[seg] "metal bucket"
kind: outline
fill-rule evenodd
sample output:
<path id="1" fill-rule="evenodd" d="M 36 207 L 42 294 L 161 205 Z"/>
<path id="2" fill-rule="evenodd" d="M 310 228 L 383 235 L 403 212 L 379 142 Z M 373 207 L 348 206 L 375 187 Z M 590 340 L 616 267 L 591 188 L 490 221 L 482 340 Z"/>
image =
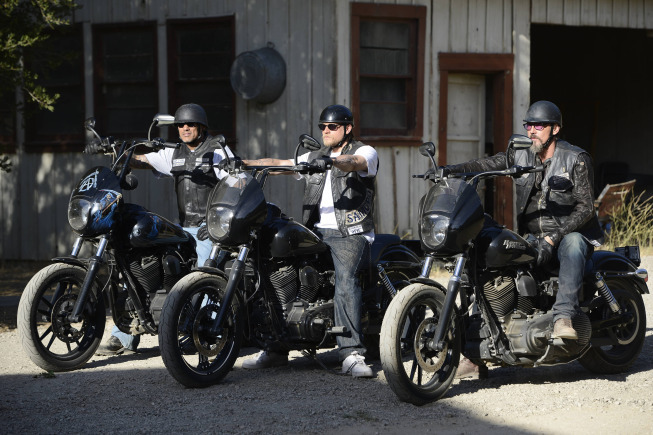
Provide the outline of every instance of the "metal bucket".
<path id="1" fill-rule="evenodd" d="M 230 74 L 230 80 L 233 88 L 243 99 L 265 104 L 275 101 L 284 90 L 286 82 L 286 65 L 281 55 L 270 45 L 256 50 L 244 52 L 238 55 L 231 67 Z"/>

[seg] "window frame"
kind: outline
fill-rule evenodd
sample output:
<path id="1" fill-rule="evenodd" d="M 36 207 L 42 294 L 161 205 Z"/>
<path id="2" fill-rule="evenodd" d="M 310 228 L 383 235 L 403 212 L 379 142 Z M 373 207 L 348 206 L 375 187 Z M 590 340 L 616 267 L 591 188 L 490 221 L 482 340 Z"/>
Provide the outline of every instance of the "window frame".
<path id="1" fill-rule="evenodd" d="M 179 29 L 190 28 L 201 26 L 220 25 L 228 26 L 231 33 L 231 41 L 229 63 L 230 67 L 235 59 L 235 44 L 236 40 L 235 29 L 235 18 L 232 14 L 228 16 L 215 17 L 200 19 L 170 19 L 166 21 L 168 65 L 168 109 L 171 114 L 182 104 L 190 103 L 190 101 L 182 101 L 178 92 L 179 86 L 182 81 L 178 76 L 178 64 L 179 54 L 177 50 L 176 37 L 176 33 Z M 224 135 L 227 143 L 233 147 L 236 142 L 236 94 L 232 89 L 230 104 L 234 114 L 230 129 L 230 131 L 220 131 L 212 129 L 211 118 L 209 115 L 209 134 L 220 134 Z M 184 81 L 184 83 L 215 83 L 222 80 L 201 79 Z M 223 79 L 229 84 L 231 90 L 230 76 L 227 76 Z M 191 101 L 197 104 L 203 105 L 201 101 Z M 178 132 L 170 132 L 174 135 Z"/>
<path id="2" fill-rule="evenodd" d="M 390 22 L 406 22 L 414 25 L 416 30 L 414 50 L 411 54 L 409 62 L 413 70 L 410 75 L 413 85 L 408 87 L 406 118 L 409 124 L 404 134 L 383 134 L 379 131 L 362 134 L 360 125 L 355 123 L 354 134 L 365 142 L 374 145 L 413 146 L 421 144 L 423 135 L 424 81 L 426 30 L 426 18 L 427 8 L 423 6 L 360 3 L 351 3 L 351 72 L 352 94 L 352 108 L 355 118 L 360 119 L 361 98 L 360 93 L 360 32 L 361 20 L 368 20 Z"/>
<path id="3" fill-rule="evenodd" d="M 77 65 L 78 79 L 78 83 L 67 85 L 45 85 L 46 90 L 50 93 L 57 93 L 56 90 L 62 88 L 78 88 L 80 100 L 78 102 L 82 108 L 82 117 L 77 120 L 73 120 L 79 127 L 75 133 L 64 133 L 44 134 L 40 133 L 40 125 L 33 119 L 29 113 L 24 114 L 25 134 L 25 141 L 23 149 L 26 153 L 61 152 L 79 151 L 84 147 L 85 138 L 83 124 L 85 113 L 85 84 L 83 54 L 84 41 L 83 28 L 81 24 L 73 24 L 71 27 L 59 30 L 62 32 L 70 33 L 79 40 L 81 49 L 79 61 Z M 54 105 L 54 110 L 61 110 L 56 101 Z M 29 103 L 30 108 L 35 108 L 35 103 Z M 35 109 L 41 111 L 46 109 Z"/>
<path id="4" fill-rule="evenodd" d="M 130 132 L 126 131 L 108 131 L 108 113 L 106 101 L 102 89 L 105 83 L 104 77 L 105 77 L 103 66 L 103 48 L 101 35 L 105 33 L 117 33 L 126 29 L 148 29 L 153 39 L 152 63 L 153 61 L 153 76 L 152 81 L 135 81 L 129 82 L 125 81 L 124 83 L 151 83 L 154 90 L 154 100 L 152 105 L 154 108 L 152 115 L 153 118 L 159 107 L 159 70 L 157 49 L 158 44 L 157 25 L 156 21 L 144 21 L 136 23 L 125 23 L 95 24 L 92 26 L 93 44 L 93 60 L 94 78 L 93 82 L 94 110 L 95 117 L 104 125 L 108 135 L 118 136 L 121 139 L 125 139 L 139 135 L 142 136 L 147 132 L 148 125 L 143 125 L 142 130 Z"/>

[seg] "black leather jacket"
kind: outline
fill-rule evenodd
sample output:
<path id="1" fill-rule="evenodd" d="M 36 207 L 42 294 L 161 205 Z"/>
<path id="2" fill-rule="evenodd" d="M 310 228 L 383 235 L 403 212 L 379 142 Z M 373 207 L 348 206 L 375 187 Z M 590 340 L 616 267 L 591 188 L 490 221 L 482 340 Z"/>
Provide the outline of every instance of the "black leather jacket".
<path id="1" fill-rule="evenodd" d="M 345 236 L 367 232 L 374 230 L 374 221 L 373 217 L 375 189 L 375 177 L 360 177 L 357 171 L 345 172 L 333 166 L 331 170 L 331 183 L 336 219 L 340 232 Z M 319 221 L 319 206 L 326 178 L 326 173 L 317 173 L 308 176 L 304 193 L 303 210 L 303 223 L 310 228 Z M 358 141 L 354 141 L 343 148 L 341 155 L 353 154 L 364 144 Z M 331 150 L 325 146 L 320 149 L 310 153 L 307 161 L 324 156 L 329 156 Z"/>
<path id="2" fill-rule="evenodd" d="M 525 174 L 515 179 L 517 219 L 520 233 L 530 232 L 539 237 L 549 236 L 557 246 L 565 235 L 574 232 L 580 232 L 596 246 L 603 242 L 604 237 L 598 221 L 594 207 L 593 170 L 591 158 L 587 152 L 565 141 L 556 140 L 553 157 L 545 163 L 546 171 L 542 174 Z M 452 172 L 475 172 L 506 169 L 514 164 L 524 166 L 539 164 L 539 157 L 530 148 L 517 150 L 511 149 L 506 163 L 506 154 L 502 152 L 490 157 L 479 159 L 456 165 L 446 166 Z M 534 191 L 536 180 L 540 183 Z"/>

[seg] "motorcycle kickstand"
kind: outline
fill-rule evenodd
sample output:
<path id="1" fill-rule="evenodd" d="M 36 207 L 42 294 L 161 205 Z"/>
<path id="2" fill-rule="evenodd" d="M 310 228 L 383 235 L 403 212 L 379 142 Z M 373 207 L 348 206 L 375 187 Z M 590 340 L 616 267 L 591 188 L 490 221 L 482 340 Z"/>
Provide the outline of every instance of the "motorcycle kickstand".
<path id="1" fill-rule="evenodd" d="M 337 375 L 343 375 L 345 374 L 335 371 L 337 370 L 329 369 L 318 357 L 317 359 L 316 351 L 315 349 L 311 349 L 309 350 L 302 350 L 301 353 L 308 358 L 312 359 L 314 361 L 323 368 L 326 372 L 331 372 Z"/>

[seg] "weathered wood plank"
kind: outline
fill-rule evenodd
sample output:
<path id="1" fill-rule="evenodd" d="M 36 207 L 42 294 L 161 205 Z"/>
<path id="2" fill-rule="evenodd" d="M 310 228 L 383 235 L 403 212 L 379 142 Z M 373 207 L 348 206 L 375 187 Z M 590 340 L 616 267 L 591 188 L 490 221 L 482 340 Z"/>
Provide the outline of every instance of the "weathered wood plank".
<path id="1" fill-rule="evenodd" d="M 601 26 L 605 26 L 609 27 L 612 26 L 612 17 L 613 13 L 612 0 L 597 0 L 597 25 Z"/>
<path id="2" fill-rule="evenodd" d="M 450 4 L 450 26 L 449 24 L 450 35 L 449 40 L 450 42 L 448 51 L 459 52 L 466 52 L 468 49 L 468 30 L 469 26 L 468 7 L 468 3 L 465 1 L 457 1 Z"/>
<path id="3" fill-rule="evenodd" d="M 580 24 L 588 26 L 595 26 L 597 23 L 597 9 L 596 0 L 581 0 L 581 20 Z"/>
<path id="4" fill-rule="evenodd" d="M 578 26 L 581 22 L 581 0 L 564 0 L 563 8 L 564 6 L 563 15 L 563 23 L 566 25 Z"/>

